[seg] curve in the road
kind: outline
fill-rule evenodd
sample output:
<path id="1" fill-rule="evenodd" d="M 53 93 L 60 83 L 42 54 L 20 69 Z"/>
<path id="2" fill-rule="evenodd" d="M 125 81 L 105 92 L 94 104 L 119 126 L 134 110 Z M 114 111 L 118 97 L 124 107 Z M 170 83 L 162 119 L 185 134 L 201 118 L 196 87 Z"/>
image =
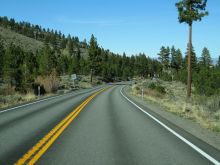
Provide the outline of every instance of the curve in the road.
<path id="1" fill-rule="evenodd" d="M 173 165 L 180 164 L 199 165 L 212 164 L 209 160 L 204 157 L 178 138 L 172 134 L 163 127 L 150 118 L 146 116 L 134 106 L 127 101 L 120 93 L 121 86 L 115 86 L 109 90 L 100 94 L 89 104 L 85 108 L 80 114 L 63 133 L 43 156 L 39 160 L 37 164 L 41 165 L 48 164 L 73 164 L 82 165 L 86 164 L 91 165 L 97 165 L 102 164 L 109 165 L 116 164 L 114 165 L 153 164 L 151 165 L 168 164 Z"/>
<path id="2" fill-rule="evenodd" d="M 149 117 L 159 124 L 171 133 L 177 137 L 185 143 L 195 150 L 200 154 L 213 163 L 217 165 L 220 165 L 220 162 L 215 159 L 211 156 L 198 147 L 182 136 L 169 127 L 165 124 L 150 114 L 145 110 L 140 107 L 131 100 L 126 96 L 124 95 L 122 91 L 124 87 L 122 87 L 120 91 L 121 95 L 129 102 L 134 106 L 137 108 Z"/>
<path id="3" fill-rule="evenodd" d="M 28 106 L 20 108 L 14 111 L 9 111 L 0 115 L 0 164 L 12 164 L 24 155 L 23 160 L 18 163 L 23 164 L 31 164 L 36 163 L 40 165 L 49 164 L 76 164 L 80 165 L 89 164 L 121 165 L 146 164 L 168 164 L 172 165 L 181 164 L 204 165 L 215 164 L 219 163 L 218 155 L 219 151 L 212 150 L 201 142 L 194 139 L 191 135 L 187 135 L 176 127 L 146 107 L 140 104 L 134 100 L 121 89 L 122 85 L 115 85 L 110 89 L 92 98 L 90 97 L 102 88 L 90 91 L 86 90 L 81 95 L 73 94 L 60 97 Z M 172 133 L 151 117 L 144 115 L 137 106 L 138 106 L 162 123 L 173 130 L 196 146 L 203 150 L 217 161 L 215 162 L 209 160 Z M 124 95 L 137 105 L 132 104 L 122 96 Z"/>

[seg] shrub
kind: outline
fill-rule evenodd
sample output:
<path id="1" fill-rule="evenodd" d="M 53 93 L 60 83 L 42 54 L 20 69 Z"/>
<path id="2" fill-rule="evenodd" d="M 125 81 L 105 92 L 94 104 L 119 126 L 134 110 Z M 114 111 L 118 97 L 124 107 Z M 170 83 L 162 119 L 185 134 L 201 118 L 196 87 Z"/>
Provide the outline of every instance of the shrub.
<path id="1" fill-rule="evenodd" d="M 154 83 L 150 83 L 148 86 L 149 89 L 155 89 L 156 88 L 156 84 Z"/>
<path id="2" fill-rule="evenodd" d="M 140 87 L 136 86 L 135 89 L 135 90 L 139 91 L 137 90 L 140 90 Z"/>
<path id="3" fill-rule="evenodd" d="M 51 71 L 53 72 L 48 76 L 43 76 L 43 77 L 41 76 L 37 77 L 36 81 L 35 81 L 36 83 L 42 85 L 40 86 L 44 86 L 43 87 L 47 93 L 51 93 L 54 92 L 52 93 L 56 92 L 59 86 L 59 80 L 57 76 L 56 77 L 56 73 L 55 71 Z"/>
<path id="4" fill-rule="evenodd" d="M 100 85 L 103 83 L 101 81 L 96 81 L 98 82 L 95 84 Z"/>
<path id="5" fill-rule="evenodd" d="M 158 91 L 159 93 L 164 94 L 166 93 L 165 88 L 162 86 L 158 84 L 157 85 L 154 83 L 150 83 L 148 86 L 149 89 Z"/>
<path id="6" fill-rule="evenodd" d="M 159 85 L 157 85 L 155 89 L 160 93 L 165 94 L 166 92 L 164 87 Z"/>
<path id="7" fill-rule="evenodd" d="M 194 80 L 193 82 L 196 89 L 196 92 L 200 95 L 204 95 L 209 96 L 214 95 L 219 93 L 220 89 L 220 73 L 216 72 L 217 71 L 212 70 L 212 72 L 207 69 L 203 68 L 202 68 L 198 74 L 194 76 Z"/>
<path id="8" fill-rule="evenodd" d="M 172 75 L 171 75 L 168 73 L 164 72 L 161 76 L 160 78 L 165 81 L 172 81 Z"/>

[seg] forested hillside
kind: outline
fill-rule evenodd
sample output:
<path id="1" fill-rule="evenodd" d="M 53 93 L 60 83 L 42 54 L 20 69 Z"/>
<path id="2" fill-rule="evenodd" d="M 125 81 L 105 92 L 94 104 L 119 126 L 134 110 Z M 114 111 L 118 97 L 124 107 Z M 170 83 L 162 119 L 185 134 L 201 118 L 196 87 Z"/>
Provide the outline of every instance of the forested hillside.
<path id="1" fill-rule="evenodd" d="M 24 92 L 32 88 L 34 84 L 39 83 L 38 79 L 46 79 L 51 76 L 70 75 L 74 73 L 82 75 L 87 75 L 100 76 L 102 80 L 106 82 L 122 80 L 128 80 L 134 77 L 157 77 L 169 81 L 175 80 L 186 83 L 187 79 L 187 53 L 183 54 L 180 49 L 175 48 L 174 46 L 170 47 L 162 46 L 158 55 L 158 60 L 150 58 L 143 53 L 136 55 L 129 56 L 116 54 L 101 47 L 98 43 L 96 38 L 92 34 L 90 41 L 79 41 L 78 37 L 74 37 L 70 35 L 66 36 L 59 31 L 43 28 L 37 25 L 33 25 L 27 22 L 17 22 L 13 19 L 9 19 L 6 17 L 0 17 L 0 74 L 1 80 L 9 86 L 13 86 L 17 91 Z M 197 93 L 203 95 L 209 95 L 218 94 L 220 89 L 220 61 L 218 61 L 217 65 L 213 65 L 208 48 L 205 47 L 201 55 L 197 55 L 192 48 L 192 66 L 193 72 L 192 81 Z M 197 56 L 201 56 L 201 58 L 197 58 Z"/>
<path id="2" fill-rule="evenodd" d="M 13 19 L 9 19 L 6 17 L 0 17 L 0 26 L 2 30 L 0 34 L 0 58 L 1 63 L 0 67 L 0 76 L 5 84 L 11 87 L 14 86 L 16 91 L 25 92 L 32 88 L 34 84 L 39 83 L 38 79 L 46 79 L 50 77 L 57 77 L 60 75 L 70 75 L 74 73 L 84 75 L 89 75 L 100 76 L 103 81 L 107 82 L 121 80 L 127 80 L 135 76 L 144 77 L 158 75 L 161 70 L 161 64 L 156 60 L 149 58 L 144 54 L 128 57 L 125 53 L 122 55 L 116 54 L 104 49 L 98 45 L 97 39 L 92 35 L 88 44 L 86 41 L 79 41 L 78 37 L 66 36 L 60 32 L 53 30 L 43 28 L 37 25 L 33 25 L 26 22 L 17 22 Z M 25 46 L 27 39 L 29 44 L 33 45 L 34 49 L 29 49 L 28 45 Z M 7 89 L 5 93 L 10 93 Z M 12 36 L 15 36 L 13 41 Z"/>

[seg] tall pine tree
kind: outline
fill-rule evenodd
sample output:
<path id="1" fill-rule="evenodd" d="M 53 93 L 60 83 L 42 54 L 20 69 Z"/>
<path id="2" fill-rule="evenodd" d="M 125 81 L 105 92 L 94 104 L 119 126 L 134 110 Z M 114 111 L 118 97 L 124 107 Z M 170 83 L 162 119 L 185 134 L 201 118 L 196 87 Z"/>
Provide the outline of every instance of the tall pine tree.
<path id="1" fill-rule="evenodd" d="M 92 79 L 93 75 L 96 75 L 100 73 L 101 65 L 101 55 L 100 57 L 101 52 L 99 47 L 98 46 L 97 40 L 94 36 L 93 34 L 92 34 L 89 44 L 90 44 L 89 47 L 89 63 L 91 71 L 91 81 L 92 83 Z"/>
<path id="2" fill-rule="evenodd" d="M 190 98 L 191 96 L 191 88 L 192 78 L 191 61 L 192 43 L 192 26 L 194 21 L 201 21 L 202 17 L 203 17 L 209 14 L 205 11 L 207 0 L 182 0 L 177 3 L 176 4 L 179 14 L 179 22 L 182 23 L 184 22 L 188 24 L 189 26 L 189 43 L 188 41 L 189 46 L 188 57 L 188 71 L 187 90 L 187 97 Z"/>

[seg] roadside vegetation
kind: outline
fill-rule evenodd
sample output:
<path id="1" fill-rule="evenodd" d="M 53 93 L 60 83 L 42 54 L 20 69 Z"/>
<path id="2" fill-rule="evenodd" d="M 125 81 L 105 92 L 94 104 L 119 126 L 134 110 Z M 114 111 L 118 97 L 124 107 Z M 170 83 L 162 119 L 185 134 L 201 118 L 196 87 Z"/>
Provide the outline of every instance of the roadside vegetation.
<path id="1" fill-rule="evenodd" d="M 9 105 L 22 102 L 24 99 L 19 98 L 12 99 L 14 95 L 21 96 L 22 98 L 26 95 L 33 95 L 33 99 L 35 98 L 38 92 L 38 86 L 41 86 L 41 94 L 46 95 L 60 93 L 60 91 L 70 90 L 74 88 L 85 88 L 104 83 L 131 79 L 134 76 L 145 76 L 149 74 L 152 75 L 159 73 L 161 65 L 157 60 L 149 58 L 145 54 L 141 53 L 137 55 L 129 57 L 124 53 L 123 55 L 116 54 L 104 49 L 98 45 L 97 39 L 92 34 L 90 41 L 79 41 L 78 37 L 66 36 L 59 31 L 43 28 L 37 25 L 33 25 L 27 22 L 17 22 L 13 19 L 9 19 L 6 17 L 0 17 L 0 94 L 2 98 L 0 101 L 1 106 Z M 73 73 L 81 77 L 81 81 L 74 85 L 63 85 L 62 77 L 70 77 Z M 12 96 L 11 99 L 4 99 L 6 95 L 8 97 Z"/>
<path id="2" fill-rule="evenodd" d="M 24 103 L 38 99 L 44 98 L 56 95 L 63 94 L 76 90 L 81 89 L 91 88 L 94 85 L 101 85 L 105 82 L 101 82 L 100 77 L 95 76 L 93 79 L 93 84 L 91 84 L 90 80 L 90 76 L 80 75 L 78 75 L 76 80 L 73 83 L 73 81 L 69 75 L 61 76 L 51 75 L 47 77 L 37 77 L 36 82 L 37 83 L 41 83 L 41 94 L 40 98 L 38 95 L 38 91 L 31 89 L 26 93 L 23 93 L 15 90 L 15 87 L 11 86 L 7 86 L 7 84 L 0 84 L 0 108 L 5 108 Z"/>
<path id="3" fill-rule="evenodd" d="M 6 96 L 1 94 L 0 97 L 0 108 L 4 108 L 19 104 L 26 102 L 28 102 L 36 99 L 38 97 L 32 93 L 23 94 L 19 93 L 13 93 L 13 95 L 6 95 Z"/>
<path id="4" fill-rule="evenodd" d="M 186 94 L 187 92 L 186 84 L 180 82 L 174 81 L 170 81 L 170 82 L 157 79 L 155 80 L 147 79 L 143 80 L 140 79 L 135 82 L 139 82 L 131 86 L 130 94 L 137 96 L 141 99 L 142 97 L 142 90 L 143 88 L 144 100 L 149 101 L 160 106 L 165 110 L 174 114 L 194 121 L 198 123 L 203 127 L 211 130 L 216 132 L 220 132 L 220 96 L 218 95 L 208 96 L 196 94 L 195 87 L 192 88 L 193 91 L 191 100 L 189 101 Z"/>
<path id="5" fill-rule="evenodd" d="M 207 1 L 205 0 L 191 1 L 183 0 L 176 3 L 179 14 L 178 18 L 180 23 L 184 22 L 189 25 L 189 41 L 187 45 L 187 49 L 184 56 L 180 49 L 176 48 L 173 46 L 162 46 L 158 55 L 158 59 L 162 67 L 158 75 L 153 76 L 153 81 L 147 78 L 137 81 L 138 83 L 132 86 L 131 94 L 141 96 L 144 92 L 144 98 L 163 106 L 166 110 L 183 117 L 196 121 L 204 127 L 219 132 L 220 130 L 220 56 L 217 64 L 213 64 L 213 62 L 209 51 L 207 47 L 203 48 L 201 56 L 198 58 L 196 53 L 192 44 L 192 25 L 194 21 L 201 21 L 202 18 L 207 15 L 206 6 Z"/>

